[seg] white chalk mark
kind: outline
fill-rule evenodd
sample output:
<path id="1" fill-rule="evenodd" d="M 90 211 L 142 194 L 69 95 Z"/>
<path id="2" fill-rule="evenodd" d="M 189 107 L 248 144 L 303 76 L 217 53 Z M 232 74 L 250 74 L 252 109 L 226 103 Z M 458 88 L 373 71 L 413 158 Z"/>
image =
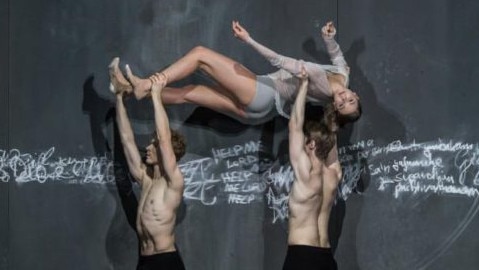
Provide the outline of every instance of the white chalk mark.
<path id="1" fill-rule="evenodd" d="M 371 187 L 376 187 L 378 191 L 390 193 L 393 198 L 399 198 L 404 195 L 426 194 L 463 196 L 477 199 L 479 195 L 479 147 L 474 144 L 441 140 L 419 143 L 413 141 L 409 143 L 394 141 L 383 146 L 377 146 L 372 138 L 339 148 L 340 160 L 343 170 L 343 180 L 340 187 L 339 196 L 345 199 L 354 192 L 358 192 L 358 183 L 363 175 L 370 177 Z M 260 141 L 251 141 L 236 145 L 211 149 L 212 157 L 204 157 L 184 162 L 180 162 L 179 166 L 184 175 L 185 182 L 184 199 L 198 201 L 205 205 L 226 204 L 244 205 L 265 201 L 273 213 L 273 222 L 286 220 L 288 216 L 288 196 L 294 176 L 290 164 L 279 164 L 268 159 L 259 158 L 263 148 Z M 55 146 L 39 154 L 23 153 L 16 148 L 9 151 L 0 150 L 0 182 L 14 181 L 18 183 L 36 182 L 41 183 L 52 181 L 73 184 L 109 184 L 114 182 L 113 161 L 106 156 L 85 158 L 55 157 Z"/>

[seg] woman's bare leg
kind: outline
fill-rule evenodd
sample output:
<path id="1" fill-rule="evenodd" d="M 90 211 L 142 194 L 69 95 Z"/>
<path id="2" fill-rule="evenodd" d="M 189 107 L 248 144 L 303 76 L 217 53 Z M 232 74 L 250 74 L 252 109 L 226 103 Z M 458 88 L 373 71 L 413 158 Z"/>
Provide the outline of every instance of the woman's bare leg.
<path id="1" fill-rule="evenodd" d="M 177 88 L 165 87 L 162 91 L 161 99 L 164 104 L 182 104 L 186 103 L 195 104 L 202 107 L 205 107 L 220 113 L 233 114 L 245 119 L 246 115 L 242 107 L 228 97 L 223 95 L 222 92 L 226 91 L 219 86 L 217 87 L 211 87 L 203 85 L 189 85 L 181 88 Z"/>
<path id="2" fill-rule="evenodd" d="M 163 78 L 168 81 L 164 84 L 174 82 L 186 77 L 199 69 L 205 72 L 218 82 L 222 87 L 214 90 L 222 91 L 221 93 L 226 97 L 231 98 L 233 102 L 237 102 L 240 105 L 247 106 L 255 96 L 256 90 L 256 75 L 234 60 L 207 48 L 199 46 L 193 49 L 183 57 L 161 72 L 164 74 Z M 151 83 L 149 79 L 142 79 L 132 74 L 128 66 L 127 69 L 127 75 L 129 80 L 133 86 L 135 96 L 140 99 L 147 95 L 151 87 Z"/>

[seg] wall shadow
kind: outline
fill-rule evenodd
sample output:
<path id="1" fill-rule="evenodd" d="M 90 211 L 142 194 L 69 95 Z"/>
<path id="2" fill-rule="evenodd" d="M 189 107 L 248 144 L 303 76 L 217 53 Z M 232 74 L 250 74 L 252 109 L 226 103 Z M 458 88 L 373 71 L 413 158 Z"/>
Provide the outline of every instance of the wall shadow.
<path id="1" fill-rule="evenodd" d="M 130 255 L 133 247 L 139 255 L 139 248 L 138 241 L 133 241 L 128 237 L 133 229 L 136 235 L 136 220 L 138 201 L 133 188 L 133 183 L 129 173 L 121 142 L 115 120 L 115 104 L 111 101 L 99 95 L 94 87 L 94 76 L 90 75 L 83 84 L 83 100 L 82 107 L 83 113 L 89 115 L 92 142 L 96 156 L 106 156 L 112 159 L 113 165 L 113 172 L 115 180 L 114 186 L 108 184 L 107 189 L 115 200 L 117 205 L 106 238 L 106 252 L 109 260 L 115 269 L 124 269 L 130 260 Z M 113 127 L 113 138 L 107 138 L 104 129 Z"/>

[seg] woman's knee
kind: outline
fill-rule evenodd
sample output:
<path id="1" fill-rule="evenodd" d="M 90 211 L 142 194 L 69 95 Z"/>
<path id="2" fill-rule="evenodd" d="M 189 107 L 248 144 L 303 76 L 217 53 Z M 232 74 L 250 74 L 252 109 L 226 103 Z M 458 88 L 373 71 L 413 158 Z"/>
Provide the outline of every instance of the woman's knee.
<path id="1" fill-rule="evenodd" d="M 212 50 L 206 47 L 199 45 L 190 50 L 189 55 L 193 55 L 197 57 L 196 58 L 200 59 L 209 55 L 213 52 Z"/>
<path id="2" fill-rule="evenodd" d="M 202 46 L 195 46 L 189 53 L 197 62 L 197 68 L 205 72 L 210 73 L 210 68 L 211 70 L 210 63 L 211 65 L 210 60 L 214 58 L 217 54 L 212 50 L 206 47 Z"/>

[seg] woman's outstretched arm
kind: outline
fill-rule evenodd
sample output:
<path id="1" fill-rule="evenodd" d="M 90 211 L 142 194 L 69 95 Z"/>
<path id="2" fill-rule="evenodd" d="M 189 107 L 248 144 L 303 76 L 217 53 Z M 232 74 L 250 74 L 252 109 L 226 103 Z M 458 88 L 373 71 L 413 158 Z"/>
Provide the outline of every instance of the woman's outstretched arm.
<path id="1" fill-rule="evenodd" d="M 232 21 L 232 27 L 234 34 L 234 36 L 253 47 L 254 49 L 264 57 L 275 67 L 286 70 L 294 75 L 298 76 L 301 74 L 301 70 L 304 65 L 302 60 L 298 60 L 293 58 L 281 55 L 259 43 L 255 41 L 243 27 L 236 21 Z M 312 75 L 308 73 L 308 76 Z M 308 72 L 308 70 L 305 71 Z"/>
<path id="2" fill-rule="evenodd" d="M 322 28 L 321 34 L 326 46 L 326 48 L 330 57 L 332 63 L 337 66 L 346 68 L 349 73 L 349 68 L 346 61 L 345 60 L 342 52 L 339 45 L 335 40 L 336 30 L 332 21 L 328 21 Z"/>

